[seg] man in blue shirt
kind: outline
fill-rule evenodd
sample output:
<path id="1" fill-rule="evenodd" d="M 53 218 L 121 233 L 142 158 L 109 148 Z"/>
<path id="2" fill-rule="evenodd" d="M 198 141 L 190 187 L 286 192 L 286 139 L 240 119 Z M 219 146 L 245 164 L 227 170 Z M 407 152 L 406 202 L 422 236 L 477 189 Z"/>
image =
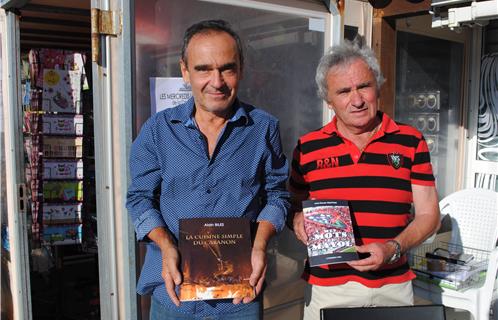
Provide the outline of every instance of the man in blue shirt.
<path id="1" fill-rule="evenodd" d="M 167 109 L 152 116 L 143 126 L 131 149 L 130 166 L 132 181 L 128 191 L 127 206 L 136 230 L 138 240 L 149 240 L 145 261 L 137 287 L 139 295 L 152 293 L 151 319 L 261 319 L 260 294 L 266 272 L 266 249 L 269 239 L 283 227 L 289 205 L 285 184 L 288 174 L 288 164 L 282 150 L 277 119 L 267 113 L 237 99 L 237 88 L 242 77 L 243 63 L 243 51 L 239 36 L 222 20 L 209 20 L 193 25 L 185 32 L 180 65 L 184 80 L 192 86 L 193 98 L 175 108 Z M 229 300 L 216 300 L 180 303 L 177 296 L 177 290 L 182 281 L 179 265 L 180 255 L 177 248 L 179 219 L 200 217 L 245 217 L 258 223 L 251 254 L 252 272 L 249 283 L 255 287 L 257 297 Z"/>

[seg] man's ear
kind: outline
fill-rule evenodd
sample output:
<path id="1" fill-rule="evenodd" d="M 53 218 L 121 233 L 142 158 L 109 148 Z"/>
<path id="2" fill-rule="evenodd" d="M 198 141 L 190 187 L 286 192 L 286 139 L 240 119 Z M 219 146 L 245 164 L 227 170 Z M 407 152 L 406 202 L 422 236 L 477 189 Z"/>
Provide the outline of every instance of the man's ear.
<path id="1" fill-rule="evenodd" d="M 190 78 L 188 69 L 186 63 L 182 60 L 180 60 L 180 67 L 182 75 L 184 82 L 189 83 L 190 83 Z"/>

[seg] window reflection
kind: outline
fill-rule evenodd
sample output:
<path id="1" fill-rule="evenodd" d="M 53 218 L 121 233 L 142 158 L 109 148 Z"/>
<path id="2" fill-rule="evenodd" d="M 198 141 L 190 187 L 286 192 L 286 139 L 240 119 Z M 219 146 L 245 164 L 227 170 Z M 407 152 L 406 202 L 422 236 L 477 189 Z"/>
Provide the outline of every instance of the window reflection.
<path id="1" fill-rule="evenodd" d="M 397 35 L 396 97 L 395 120 L 412 125 L 423 133 L 428 145 L 438 190 L 441 197 L 455 191 L 457 163 L 454 159 L 458 159 L 458 130 L 460 121 L 461 99 L 461 87 L 463 56 L 463 44 L 455 42 L 399 31 Z"/>

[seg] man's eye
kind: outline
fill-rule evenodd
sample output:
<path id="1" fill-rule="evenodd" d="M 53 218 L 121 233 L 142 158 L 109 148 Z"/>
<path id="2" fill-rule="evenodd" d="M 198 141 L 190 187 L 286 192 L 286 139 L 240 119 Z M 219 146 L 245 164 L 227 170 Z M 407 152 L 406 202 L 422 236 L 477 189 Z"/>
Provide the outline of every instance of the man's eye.
<path id="1" fill-rule="evenodd" d="M 221 72 L 226 75 L 231 75 L 235 74 L 235 69 L 229 68 L 231 69 L 226 69 Z"/>

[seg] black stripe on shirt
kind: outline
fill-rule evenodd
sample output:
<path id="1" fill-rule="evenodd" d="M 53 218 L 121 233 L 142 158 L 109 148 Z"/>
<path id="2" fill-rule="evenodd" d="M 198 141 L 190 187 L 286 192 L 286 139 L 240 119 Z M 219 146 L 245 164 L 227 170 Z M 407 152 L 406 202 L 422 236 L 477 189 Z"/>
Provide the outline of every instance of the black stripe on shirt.
<path id="1" fill-rule="evenodd" d="M 412 172 L 411 175 L 411 179 L 417 180 L 430 181 L 434 181 L 435 179 L 433 175 L 431 174 L 426 174 L 416 173 Z"/>
<path id="2" fill-rule="evenodd" d="M 369 164 L 382 165 L 387 165 L 391 166 L 391 165 L 388 160 L 388 155 L 384 154 L 372 153 L 370 153 L 364 152 L 360 160 L 361 163 Z M 403 157 L 402 166 L 402 167 L 407 169 L 411 169 L 412 163 L 410 158 L 408 157 Z"/>
<path id="3" fill-rule="evenodd" d="M 376 239 L 390 239 L 394 238 L 400 234 L 405 228 L 404 226 L 398 227 L 386 227 L 364 226 L 357 226 L 355 229 L 355 236 L 359 239 L 369 238 Z"/>
<path id="4" fill-rule="evenodd" d="M 380 201 L 358 200 L 353 200 L 349 202 L 354 213 L 355 212 L 368 212 L 384 214 L 406 214 L 410 212 L 411 208 L 411 204 L 409 203 L 394 202 Z"/>
<path id="5" fill-rule="evenodd" d="M 430 161 L 430 156 L 429 152 L 420 152 L 415 154 L 414 163 L 414 165 L 425 163 L 431 162 Z"/>
<path id="6" fill-rule="evenodd" d="M 419 145 L 420 139 L 412 135 L 398 134 L 387 134 L 380 138 L 379 139 L 378 141 L 385 143 L 394 144 L 398 144 L 407 147 L 415 148 Z"/>
<path id="7" fill-rule="evenodd" d="M 373 271 L 360 272 L 360 271 L 351 268 L 343 269 L 325 269 L 318 267 L 309 267 L 309 264 L 307 263 L 305 268 L 305 272 L 314 276 L 318 278 L 323 278 L 325 279 L 335 277 L 355 275 L 365 279 L 372 280 L 382 279 L 391 276 L 397 276 L 402 275 L 409 271 L 409 267 L 407 263 L 395 268 L 391 269 L 385 269 Z"/>
<path id="8" fill-rule="evenodd" d="M 359 176 L 357 177 L 350 177 L 342 178 L 326 179 L 314 181 L 310 183 L 310 190 L 317 191 L 332 188 L 353 188 L 357 189 L 364 188 L 381 188 L 401 190 L 407 191 L 411 191 L 411 184 L 409 180 L 401 179 L 397 178 L 374 176 Z"/>
<path id="9" fill-rule="evenodd" d="M 354 163 L 350 155 L 349 154 L 336 157 L 338 161 L 338 165 L 332 167 L 340 167 L 344 166 L 353 165 Z M 306 174 L 314 170 L 326 169 L 326 167 L 318 169 L 317 160 L 310 162 L 303 165 L 302 166 L 302 174 Z M 322 160 L 326 160 L 331 161 L 328 159 L 320 159 Z"/>
<path id="10" fill-rule="evenodd" d="M 304 155 L 305 154 L 325 148 L 329 147 L 333 147 L 339 145 L 343 143 L 342 139 L 336 135 L 331 136 L 324 139 L 318 139 L 309 141 L 301 144 L 301 151 Z"/>

